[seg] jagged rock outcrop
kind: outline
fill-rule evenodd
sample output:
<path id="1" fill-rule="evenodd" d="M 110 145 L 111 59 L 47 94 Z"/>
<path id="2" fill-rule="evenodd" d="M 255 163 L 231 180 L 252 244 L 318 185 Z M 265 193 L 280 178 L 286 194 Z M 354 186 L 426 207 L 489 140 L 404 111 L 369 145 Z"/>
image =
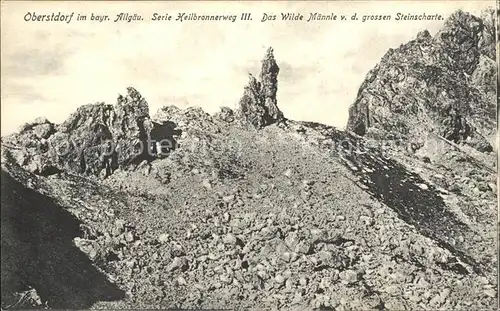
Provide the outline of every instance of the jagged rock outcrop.
<path id="1" fill-rule="evenodd" d="M 491 21 L 485 21 L 468 13 L 457 11 L 449 17 L 440 31 L 433 38 L 427 30 L 419 32 L 415 39 L 395 49 L 389 49 L 379 64 L 369 72 L 360 88 L 354 104 L 350 107 L 347 128 L 359 135 L 373 134 L 385 138 L 421 139 L 431 132 L 457 143 L 466 143 L 481 151 L 491 151 L 492 147 L 485 137 L 489 136 L 496 130 L 494 90 L 496 71 L 491 55 L 492 41 L 488 39 L 491 34 Z"/>
<path id="2" fill-rule="evenodd" d="M 114 116 L 112 116 L 111 124 L 110 128 L 115 142 L 118 148 L 118 165 L 127 165 L 133 162 L 138 162 L 150 156 L 151 142 L 148 142 L 153 125 L 150 119 L 148 103 L 141 95 L 138 91 L 130 87 L 127 89 L 128 93 L 127 97 L 119 96 L 118 101 L 114 109 Z"/>
<path id="3" fill-rule="evenodd" d="M 261 85 L 262 89 L 261 90 L 265 107 L 268 115 L 272 120 L 279 121 L 283 118 L 283 114 L 279 109 L 277 105 L 277 94 L 278 82 L 277 78 L 280 70 L 275 60 L 272 48 L 269 48 L 266 53 L 266 55 L 262 62 L 262 67 L 260 75 Z"/>
<path id="4" fill-rule="evenodd" d="M 49 121 L 44 117 L 40 117 L 36 119 L 33 122 L 27 123 L 21 127 L 20 132 L 22 133 L 26 133 L 30 131 L 34 134 L 37 138 L 44 139 L 48 138 L 50 135 L 54 133 L 55 127 L 54 129 L 54 124 Z"/>
<path id="5" fill-rule="evenodd" d="M 63 170 L 67 170 L 87 174 L 93 174 L 98 175 L 105 166 L 104 155 L 113 151 L 107 149 L 107 144 L 113 142 L 109 124 L 113 109 L 113 106 L 102 103 L 83 105 L 58 127 L 58 131 L 48 140 L 48 151 L 46 155 L 55 165 Z"/>
<path id="6" fill-rule="evenodd" d="M 79 107 L 66 121 L 56 126 L 44 118 L 39 118 L 32 122 L 24 125 L 19 133 L 7 137 L 3 139 L 4 146 L 8 146 L 16 162 L 30 171 L 38 174 L 45 175 L 64 170 L 74 172 L 93 175 L 107 176 L 119 167 L 126 167 L 131 164 L 136 164 L 150 156 L 150 145 L 149 140 L 152 124 L 149 118 L 148 104 L 138 91 L 129 86 L 126 96 L 119 95 L 117 105 L 111 105 L 103 103 L 90 104 Z"/>
<path id="7" fill-rule="evenodd" d="M 253 126 L 258 129 L 274 123 L 282 121 L 284 117 L 277 105 L 277 77 L 279 73 L 279 68 L 275 60 L 272 48 L 269 48 L 262 62 L 262 67 L 260 75 L 260 82 L 251 74 L 249 74 L 249 84 L 244 88 L 244 93 L 240 101 L 237 113 L 239 119 Z"/>

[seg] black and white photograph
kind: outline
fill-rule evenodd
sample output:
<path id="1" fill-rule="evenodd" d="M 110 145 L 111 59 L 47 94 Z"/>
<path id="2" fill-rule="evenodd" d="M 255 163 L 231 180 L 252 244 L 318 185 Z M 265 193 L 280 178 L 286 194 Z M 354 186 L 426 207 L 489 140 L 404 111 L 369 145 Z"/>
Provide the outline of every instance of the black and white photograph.
<path id="1" fill-rule="evenodd" d="M 498 310 L 498 304 L 498 145 L 498 10 L 496 1 L 1 1 L 1 309 L 135 310 Z"/>

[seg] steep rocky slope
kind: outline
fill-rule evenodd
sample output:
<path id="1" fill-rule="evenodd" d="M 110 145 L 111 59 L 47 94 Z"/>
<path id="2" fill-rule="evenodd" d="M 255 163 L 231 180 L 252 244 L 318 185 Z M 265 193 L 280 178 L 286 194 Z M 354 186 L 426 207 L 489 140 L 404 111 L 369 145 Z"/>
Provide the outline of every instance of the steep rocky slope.
<path id="1" fill-rule="evenodd" d="M 493 154 L 437 138 L 428 140 L 416 149 L 406 147 L 409 140 L 381 140 L 373 135 L 361 136 L 321 124 L 288 120 L 278 108 L 277 95 L 279 66 L 270 48 L 263 59 L 260 81 L 251 76 L 236 112 L 226 107 L 213 116 L 198 108 L 181 109 L 167 105 L 151 116 L 146 102 L 136 89 L 129 88 L 127 96 L 120 96 L 116 105 L 96 104 L 83 106 L 59 126 L 41 118 L 24 126 L 19 133 L 2 138 L 2 249 L 7 256 L 2 256 L 2 307 L 99 308 L 232 308 L 296 310 L 313 309 L 345 310 L 489 309 L 496 309 L 496 165 Z M 456 13 L 444 27 L 449 27 L 462 13 Z M 396 127 L 389 134 L 405 133 Z M 482 45 L 480 53 L 487 54 L 487 45 Z M 359 92 L 365 95 L 366 81 Z"/>

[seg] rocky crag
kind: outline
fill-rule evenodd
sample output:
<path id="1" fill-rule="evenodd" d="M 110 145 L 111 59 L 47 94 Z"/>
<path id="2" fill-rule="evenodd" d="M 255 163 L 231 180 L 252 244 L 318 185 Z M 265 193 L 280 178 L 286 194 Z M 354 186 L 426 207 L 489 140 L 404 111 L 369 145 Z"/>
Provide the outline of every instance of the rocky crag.
<path id="1" fill-rule="evenodd" d="M 377 66 L 369 72 L 360 88 L 355 102 L 350 109 L 348 128 L 358 134 L 387 139 L 413 140 L 421 145 L 429 133 L 459 144 L 467 144 L 481 151 L 491 151 L 496 131 L 496 69 L 494 39 L 494 9 L 483 12 L 482 18 L 460 11 L 451 15 L 439 32 L 434 37 L 426 30 L 420 32 L 415 39 L 387 52 Z"/>
<path id="2" fill-rule="evenodd" d="M 148 153 L 146 148 L 153 124 L 150 119 L 148 104 L 138 91 L 131 87 L 127 88 L 127 96 L 119 96 L 115 106 L 103 103 L 90 104 L 79 107 L 65 122 L 56 126 L 43 117 L 22 126 L 18 134 L 3 138 L 3 144 L 13 146 L 12 153 L 19 165 L 34 173 L 41 175 L 48 175 L 63 171 L 77 173 L 98 175 L 104 177 L 109 175 L 118 168 L 146 158 Z"/>
<path id="3" fill-rule="evenodd" d="M 268 125 L 285 120 L 283 114 L 278 107 L 276 98 L 278 81 L 279 67 L 275 61 L 272 48 L 269 48 L 262 62 L 262 67 L 260 75 L 260 83 L 254 76 L 249 73 L 249 84 L 245 87 L 243 96 L 240 101 L 240 105 L 238 111 L 238 115 L 243 121 L 248 123 L 257 128 L 261 128 Z"/>
<path id="4" fill-rule="evenodd" d="M 265 52 L 259 83 L 252 75 L 236 111 L 224 106 L 215 116 L 194 107 L 183 109 L 167 105 L 151 116 L 147 104 L 138 91 L 130 87 L 114 106 L 101 103 L 82 106 L 59 126 L 41 118 L 25 125 L 18 133 L 2 138 L 2 308 L 130 308 L 201 308 L 297 310 L 336 310 L 497 309 L 496 210 L 496 163 L 484 140 L 491 122 L 487 97 L 495 72 L 479 74 L 478 69 L 494 51 L 486 33 L 488 11 L 480 19 L 459 11 L 453 15 L 434 38 L 424 31 L 413 41 L 388 53 L 363 84 L 350 116 L 348 132 L 318 123 L 287 120 L 277 106 L 276 94 L 279 70 L 272 48 Z M 422 54 L 413 55 L 426 45 L 435 59 L 427 65 L 444 72 L 429 79 Z M 425 117 L 412 110 L 412 104 L 421 103 Z M 446 135 L 458 123 L 458 136 Z M 408 142 L 413 143 L 423 140 L 416 148 L 405 148 Z M 452 103 L 450 110 L 439 111 L 440 105 Z M 441 139 L 429 138 L 434 131 Z M 439 123 L 449 117 L 451 124 Z M 404 69 L 403 62 L 415 65 Z M 454 44 L 463 39 L 464 47 Z"/>

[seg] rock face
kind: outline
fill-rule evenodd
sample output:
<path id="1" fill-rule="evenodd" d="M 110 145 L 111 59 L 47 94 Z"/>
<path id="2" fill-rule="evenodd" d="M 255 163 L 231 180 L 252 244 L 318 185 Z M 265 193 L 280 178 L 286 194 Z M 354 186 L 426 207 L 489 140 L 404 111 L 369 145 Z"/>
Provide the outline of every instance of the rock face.
<path id="1" fill-rule="evenodd" d="M 276 96 L 277 92 L 277 79 L 279 72 L 279 68 L 275 60 L 273 53 L 273 49 L 269 47 L 262 62 L 262 67 L 260 75 L 260 83 L 254 76 L 249 73 L 249 82 L 245 89 L 239 104 L 239 108 L 237 114 L 240 120 L 250 124 L 256 128 L 261 128 L 280 121 L 284 119 L 283 113 L 278 109 Z"/>
<path id="2" fill-rule="evenodd" d="M 483 23 L 484 27 L 482 32 L 482 36 L 480 39 L 480 52 L 485 55 L 494 60 L 496 56 L 495 45 L 495 13 L 496 15 L 495 9 L 491 8 L 483 11 L 480 17 Z"/>
<path id="3" fill-rule="evenodd" d="M 124 165 L 129 164 L 134 161 L 138 163 L 149 156 L 150 156 L 151 144 L 148 140 L 153 126 L 149 116 L 149 109 L 146 100 L 132 87 L 127 88 L 128 94 L 126 97 L 120 96 L 114 110 L 114 114 L 111 124 L 111 130 L 114 140 L 118 148 L 118 165 Z"/>
<path id="4" fill-rule="evenodd" d="M 492 147 L 485 138 L 493 134 L 496 127 L 495 95 L 494 97 L 496 70 L 494 58 L 494 40 L 492 40 L 491 11 L 484 12 L 483 19 L 458 10 L 449 17 L 440 31 L 433 38 L 427 30 L 419 32 L 415 39 L 395 49 L 390 49 L 375 68 L 370 71 L 360 88 L 356 100 L 350 108 L 347 128 L 359 135 L 375 134 L 385 138 L 398 137 L 404 139 L 411 139 L 433 133 L 457 143 L 466 143 L 481 151 L 491 151 Z"/>
<path id="5" fill-rule="evenodd" d="M 90 104 L 82 106 L 65 121 L 57 127 L 44 118 L 39 118 L 32 122 L 24 125 L 19 134 L 4 138 L 4 142 L 13 147 L 11 151 L 13 156 L 20 165 L 35 173 L 44 175 L 63 170 L 86 174 L 107 176 L 119 167 L 124 167 L 149 158 L 149 140 L 152 124 L 149 118 L 148 104 L 136 89 L 129 87 L 127 91 L 127 96 L 120 95 L 115 106 L 102 103 Z"/>

